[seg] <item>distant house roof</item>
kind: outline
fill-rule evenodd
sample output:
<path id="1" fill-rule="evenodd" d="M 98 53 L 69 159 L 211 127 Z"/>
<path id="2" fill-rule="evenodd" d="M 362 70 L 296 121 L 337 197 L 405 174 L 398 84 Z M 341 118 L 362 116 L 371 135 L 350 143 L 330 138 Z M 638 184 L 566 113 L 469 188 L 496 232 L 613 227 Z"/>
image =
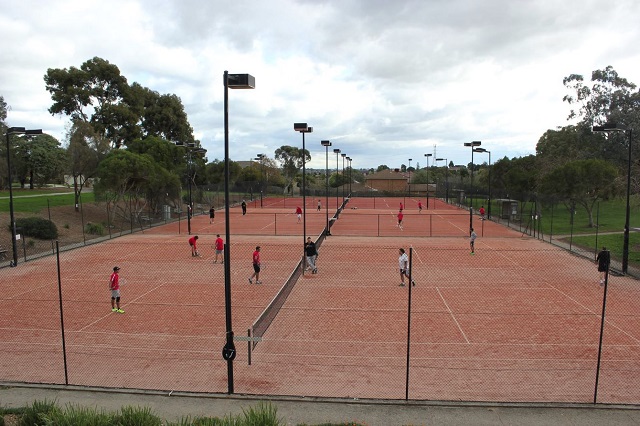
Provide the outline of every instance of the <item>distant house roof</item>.
<path id="1" fill-rule="evenodd" d="M 406 180 L 409 178 L 401 172 L 397 172 L 390 169 L 386 169 L 366 176 L 366 180 Z"/>

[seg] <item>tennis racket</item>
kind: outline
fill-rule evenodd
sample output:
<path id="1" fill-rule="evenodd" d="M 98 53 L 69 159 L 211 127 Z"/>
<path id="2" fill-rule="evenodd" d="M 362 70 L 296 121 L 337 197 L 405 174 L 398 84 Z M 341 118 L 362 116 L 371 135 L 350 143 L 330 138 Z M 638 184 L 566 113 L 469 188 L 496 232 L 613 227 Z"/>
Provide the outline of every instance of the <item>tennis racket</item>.
<path id="1" fill-rule="evenodd" d="M 260 271 L 262 272 L 266 270 L 266 264 L 261 262 L 260 267 Z"/>

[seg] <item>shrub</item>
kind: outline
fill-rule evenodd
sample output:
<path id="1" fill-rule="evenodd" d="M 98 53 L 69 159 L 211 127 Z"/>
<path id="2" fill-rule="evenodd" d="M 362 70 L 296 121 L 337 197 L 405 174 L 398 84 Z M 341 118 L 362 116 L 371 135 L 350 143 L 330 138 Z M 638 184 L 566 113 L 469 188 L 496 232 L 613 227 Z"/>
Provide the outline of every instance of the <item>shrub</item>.
<path id="1" fill-rule="evenodd" d="M 20 218 L 16 220 L 16 227 L 21 229 L 21 233 L 26 236 L 43 240 L 52 240 L 58 238 L 58 231 L 56 225 L 50 220 L 38 217 L 30 217 L 26 218 Z"/>
<path id="2" fill-rule="evenodd" d="M 103 234 L 104 236 L 104 228 L 102 224 L 95 224 L 90 222 L 86 224 L 85 228 L 85 232 L 89 234 L 102 236 Z"/>

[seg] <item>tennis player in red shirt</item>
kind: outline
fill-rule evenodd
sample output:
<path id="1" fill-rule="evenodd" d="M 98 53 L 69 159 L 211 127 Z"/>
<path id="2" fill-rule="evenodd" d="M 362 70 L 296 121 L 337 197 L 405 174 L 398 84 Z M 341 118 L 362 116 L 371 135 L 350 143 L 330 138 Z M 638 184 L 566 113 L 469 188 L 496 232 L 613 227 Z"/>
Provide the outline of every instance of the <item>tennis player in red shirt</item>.
<path id="1" fill-rule="evenodd" d="M 109 280 L 109 288 L 111 292 L 111 300 L 112 312 L 122 313 L 126 312 L 120 308 L 120 293 L 119 272 L 120 268 L 117 266 L 115 266 Z"/>
<path id="2" fill-rule="evenodd" d="M 217 263 L 219 255 L 222 255 L 222 261 L 220 262 L 224 263 L 224 254 L 223 256 L 224 243 L 222 239 L 218 233 L 214 245 L 215 252 L 216 254 L 214 263 Z"/>
<path id="3" fill-rule="evenodd" d="M 302 210 L 300 206 L 296 207 L 297 222 L 300 223 L 302 214 Z"/>
<path id="4" fill-rule="evenodd" d="M 258 284 L 262 284 L 262 283 L 259 279 L 260 270 L 261 265 L 260 256 L 260 246 L 257 246 L 254 252 L 253 251 L 252 261 L 254 272 L 248 280 L 251 285 L 253 282 L 252 280 L 255 276 L 256 280 L 255 283 Z"/>
<path id="5" fill-rule="evenodd" d="M 197 243 L 196 243 L 199 237 L 197 235 L 190 237 L 188 241 L 191 248 L 192 253 L 192 257 L 199 256 L 200 256 L 197 250 Z"/>
<path id="6" fill-rule="evenodd" d="M 397 226 L 402 230 L 403 230 L 403 224 L 402 226 L 403 216 L 404 216 L 402 210 L 400 210 L 397 216 L 398 222 Z"/>

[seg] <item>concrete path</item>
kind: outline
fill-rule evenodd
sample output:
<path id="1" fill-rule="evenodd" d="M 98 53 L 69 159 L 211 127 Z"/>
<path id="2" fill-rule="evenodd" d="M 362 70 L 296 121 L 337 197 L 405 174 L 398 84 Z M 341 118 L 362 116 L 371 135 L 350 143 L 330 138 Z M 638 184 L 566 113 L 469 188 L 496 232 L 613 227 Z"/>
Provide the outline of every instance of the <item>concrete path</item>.
<path id="1" fill-rule="evenodd" d="M 277 407 L 278 416 L 289 425 L 355 422 L 366 426 L 435 425 L 519 425 L 523 426 L 544 425 L 606 426 L 640 425 L 640 406 L 617 406 L 581 404 L 495 404 L 428 402 L 418 401 L 348 400 L 305 398 L 286 398 L 209 394 L 147 392 L 60 386 L 20 385 L 0 383 L 0 406 L 7 408 L 24 407 L 36 401 L 56 401 L 61 407 L 70 404 L 96 408 L 114 412 L 127 405 L 150 407 L 154 413 L 169 421 L 176 422 L 188 416 L 219 417 L 242 414 L 243 410 L 256 406 L 261 402 L 269 402 Z"/>

